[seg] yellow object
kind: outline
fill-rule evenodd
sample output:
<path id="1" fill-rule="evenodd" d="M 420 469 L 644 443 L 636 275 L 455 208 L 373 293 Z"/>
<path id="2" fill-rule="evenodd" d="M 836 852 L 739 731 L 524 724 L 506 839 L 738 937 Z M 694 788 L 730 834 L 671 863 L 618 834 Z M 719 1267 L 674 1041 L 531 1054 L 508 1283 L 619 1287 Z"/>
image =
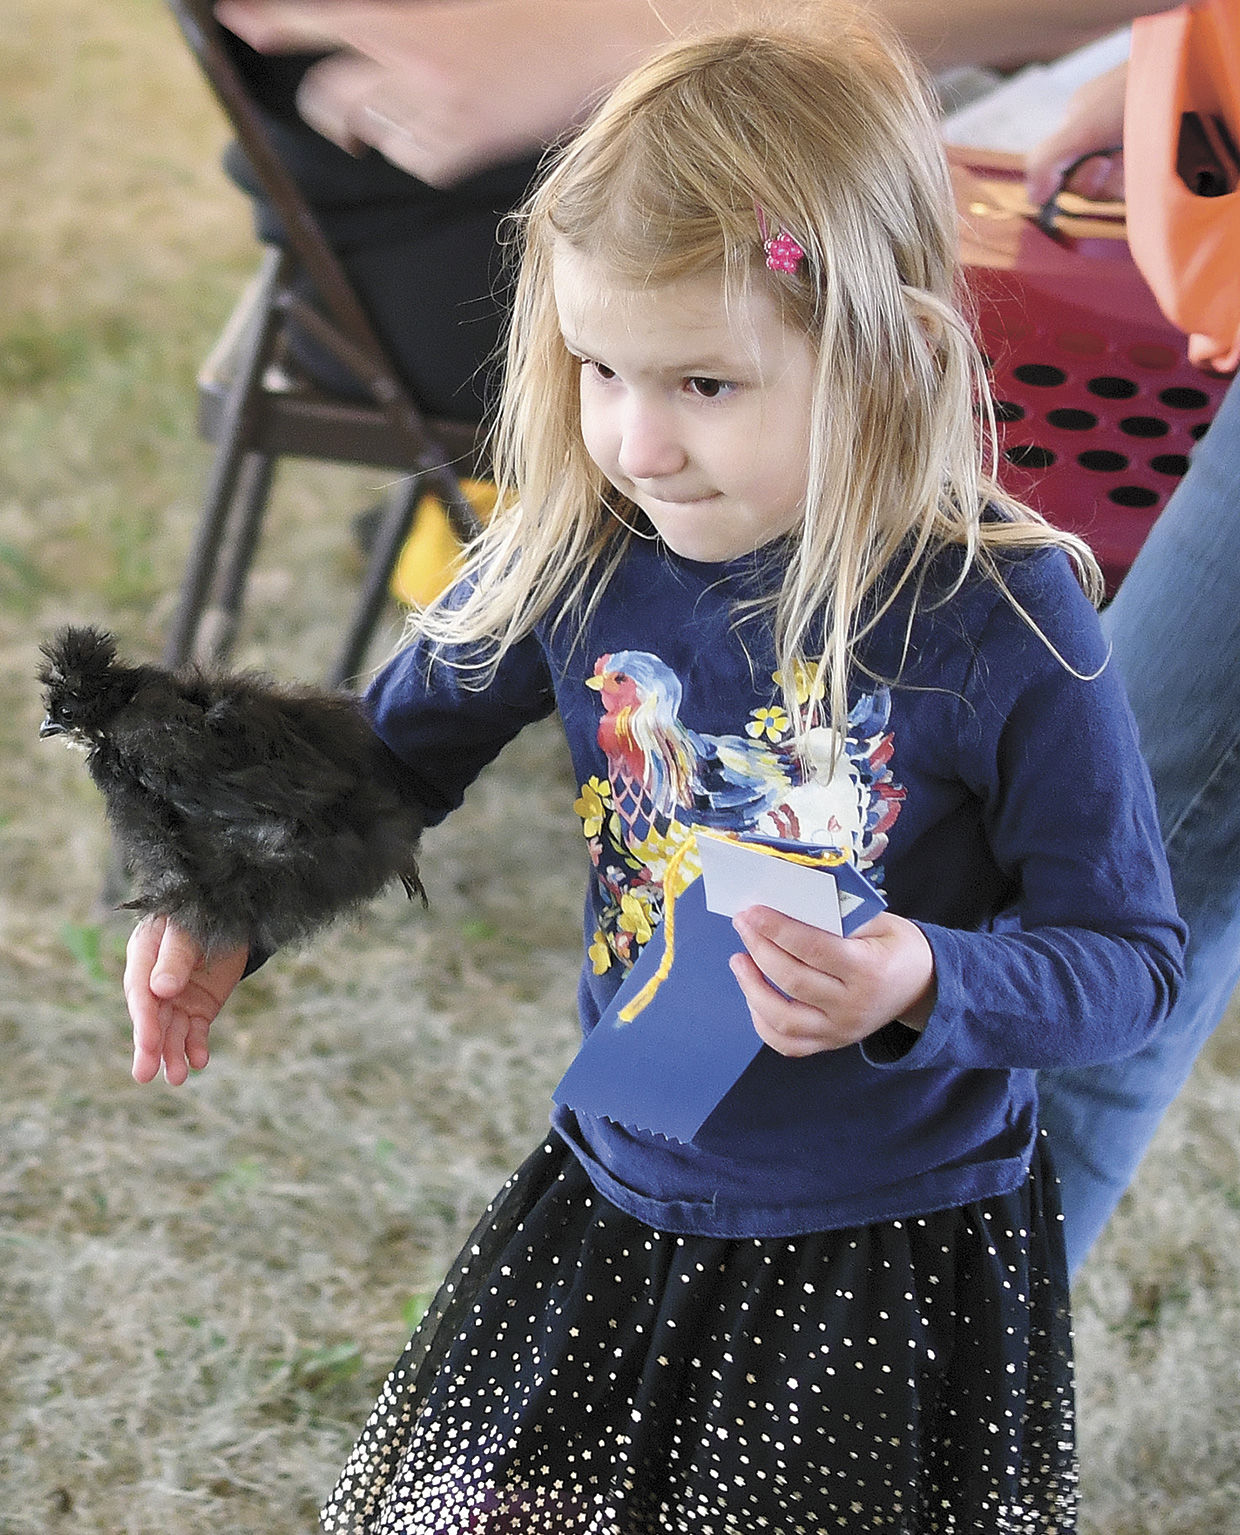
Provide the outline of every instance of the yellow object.
<path id="1" fill-rule="evenodd" d="M 458 571 L 462 546 L 438 497 L 428 494 L 418 503 L 411 531 L 398 560 L 391 581 L 392 594 L 401 602 L 414 607 L 426 606 L 450 584 Z M 461 488 L 479 516 L 484 522 L 493 510 L 497 493 L 494 483 L 464 480 Z"/>
<path id="2" fill-rule="evenodd" d="M 664 921 L 663 925 L 665 949 L 657 969 L 634 998 L 617 1013 L 618 1020 L 625 1023 L 631 1022 L 652 1000 L 662 982 L 671 971 L 674 957 L 674 909 L 677 874 L 687 854 L 694 845 L 694 834 L 690 831 L 667 865 L 664 877 Z"/>

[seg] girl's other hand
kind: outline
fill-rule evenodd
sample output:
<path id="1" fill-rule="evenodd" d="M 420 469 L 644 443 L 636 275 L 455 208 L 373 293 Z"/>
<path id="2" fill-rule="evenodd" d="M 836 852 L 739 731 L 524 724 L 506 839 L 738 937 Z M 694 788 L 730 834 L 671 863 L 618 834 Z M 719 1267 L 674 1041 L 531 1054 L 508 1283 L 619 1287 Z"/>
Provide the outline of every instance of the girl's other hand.
<path id="1" fill-rule="evenodd" d="M 243 973 L 249 953 L 244 946 L 208 957 L 194 940 L 167 918 L 159 917 L 142 920 L 129 938 L 123 987 L 133 1027 L 134 1050 L 132 1075 L 140 1084 L 153 1080 L 162 1065 L 166 1081 L 175 1087 L 185 1083 L 191 1070 L 203 1070 L 209 1061 L 208 1034 L 211 1025 Z"/>
<path id="2" fill-rule="evenodd" d="M 730 965 L 748 1004 L 756 1031 L 763 1041 L 782 1055 L 797 1058 L 856 1044 L 897 1018 L 916 1030 L 924 1027 L 934 1006 L 934 959 L 928 941 L 916 924 L 885 911 L 844 939 L 758 905 L 739 914 L 733 923 L 748 952 L 735 955 Z"/>

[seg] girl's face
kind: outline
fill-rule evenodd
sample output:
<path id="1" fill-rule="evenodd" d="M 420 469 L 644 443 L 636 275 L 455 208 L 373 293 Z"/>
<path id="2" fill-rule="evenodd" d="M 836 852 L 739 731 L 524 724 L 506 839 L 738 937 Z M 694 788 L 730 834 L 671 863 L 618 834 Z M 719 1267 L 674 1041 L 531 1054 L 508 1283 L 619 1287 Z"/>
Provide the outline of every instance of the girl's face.
<path id="1" fill-rule="evenodd" d="M 750 291 L 727 309 L 720 277 L 702 275 L 648 287 L 619 286 L 604 262 L 585 256 L 560 242 L 554 254 L 554 290 L 564 344 L 581 362 L 580 425 L 587 452 L 609 481 L 644 512 L 670 549 L 694 561 L 721 562 L 740 557 L 792 529 L 804 516 L 815 359 L 810 339 L 784 322 L 775 299 L 761 288 Z"/>

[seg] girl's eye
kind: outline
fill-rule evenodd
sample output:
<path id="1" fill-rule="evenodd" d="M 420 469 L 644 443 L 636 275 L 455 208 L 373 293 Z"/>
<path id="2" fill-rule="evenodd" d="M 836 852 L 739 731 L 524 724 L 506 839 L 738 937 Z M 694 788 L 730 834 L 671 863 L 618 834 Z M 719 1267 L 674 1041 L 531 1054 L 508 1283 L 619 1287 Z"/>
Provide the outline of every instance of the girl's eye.
<path id="1" fill-rule="evenodd" d="M 710 377 L 690 377 L 686 382 L 687 387 L 691 393 L 702 399 L 712 400 L 726 394 L 733 386 L 720 379 Z"/>
<path id="2" fill-rule="evenodd" d="M 609 381 L 615 378 L 615 371 L 603 363 L 583 359 L 583 365 L 592 371 L 600 380 Z"/>

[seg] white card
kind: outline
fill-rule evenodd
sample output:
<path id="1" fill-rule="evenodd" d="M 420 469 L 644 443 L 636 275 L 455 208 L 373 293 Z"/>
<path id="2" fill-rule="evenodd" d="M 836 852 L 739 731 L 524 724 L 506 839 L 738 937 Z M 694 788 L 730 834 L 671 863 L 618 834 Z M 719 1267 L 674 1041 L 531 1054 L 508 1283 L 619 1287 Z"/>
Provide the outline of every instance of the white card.
<path id="1" fill-rule="evenodd" d="M 761 905 L 836 935 L 843 933 L 838 887 L 830 868 L 808 866 L 731 839 L 704 834 L 699 830 L 697 846 L 703 874 L 707 909 L 728 918 L 751 906 Z"/>

